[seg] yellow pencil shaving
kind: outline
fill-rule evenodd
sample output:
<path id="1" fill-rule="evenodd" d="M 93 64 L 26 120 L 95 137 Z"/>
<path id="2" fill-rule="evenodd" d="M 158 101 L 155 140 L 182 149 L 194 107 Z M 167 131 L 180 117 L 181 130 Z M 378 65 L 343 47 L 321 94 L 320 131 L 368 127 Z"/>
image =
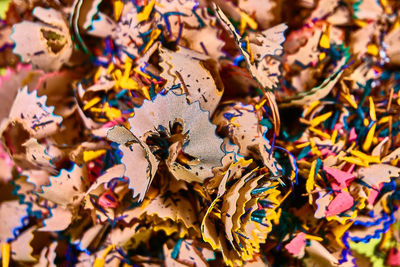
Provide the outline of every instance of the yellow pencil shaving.
<path id="1" fill-rule="evenodd" d="M 115 249 L 115 245 L 109 245 L 106 249 L 101 258 L 96 258 L 96 259 L 93 266 L 96 267 L 104 267 L 105 265 L 105 259 L 107 255 L 108 255 L 111 250 Z"/>
<path id="2" fill-rule="evenodd" d="M 354 148 L 356 145 L 356 143 L 354 142 L 352 142 L 349 148 L 348 147 L 346 151 L 344 152 L 349 153 L 354 149 Z"/>
<path id="3" fill-rule="evenodd" d="M 241 11 L 239 11 L 241 16 L 239 30 L 241 35 L 242 34 L 243 34 L 245 30 L 247 25 L 251 28 L 251 29 L 256 30 L 258 26 L 257 22 L 248 15 L 245 13 Z"/>
<path id="4" fill-rule="evenodd" d="M 132 79 L 130 78 L 126 78 L 122 77 L 119 81 L 119 86 L 122 88 L 130 90 L 135 90 L 140 89 L 140 87 L 138 83 Z"/>
<path id="5" fill-rule="evenodd" d="M 370 112 L 370 116 L 371 120 L 375 121 L 377 120 L 376 116 L 375 105 L 373 100 L 372 97 L 369 97 L 369 102 Z"/>
<path id="6" fill-rule="evenodd" d="M 2 259 L 2 266 L 4 267 L 8 267 L 10 262 L 11 247 L 9 243 L 4 243 L 1 245 Z"/>
<path id="7" fill-rule="evenodd" d="M 97 122 L 101 123 L 105 123 L 109 121 L 105 118 L 97 118 Z"/>
<path id="8" fill-rule="evenodd" d="M 241 127 L 240 126 L 238 123 L 234 123 L 234 120 L 238 119 L 236 118 L 238 117 L 233 117 L 230 119 L 230 123 L 235 126 L 237 127 Z"/>
<path id="9" fill-rule="evenodd" d="M 350 153 L 350 151 L 352 151 L 356 145 L 355 141 L 354 143 L 353 141 L 352 143 L 348 149 L 347 148 L 346 153 Z"/>
<path id="10" fill-rule="evenodd" d="M 311 120 L 311 126 L 314 127 L 325 121 L 332 116 L 333 112 L 328 112 L 326 113 L 316 117 Z"/>
<path id="11" fill-rule="evenodd" d="M 124 7 L 124 2 L 120 0 L 115 0 L 114 3 L 114 19 L 115 21 L 119 21 L 121 15 Z"/>
<path id="12" fill-rule="evenodd" d="M 368 44 L 367 47 L 367 53 L 374 56 L 378 56 L 379 54 L 379 49 L 377 45 L 373 44 Z"/>
<path id="13" fill-rule="evenodd" d="M 391 9 L 390 5 L 389 5 L 387 0 L 380 0 L 381 5 L 384 7 L 385 13 L 389 15 L 393 13 L 392 9 Z"/>
<path id="14" fill-rule="evenodd" d="M 377 125 L 375 122 L 369 130 L 366 137 L 364 142 L 362 146 L 362 147 L 364 151 L 368 151 L 370 148 L 372 144 L 373 138 L 375 133 L 376 125 Z"/>
<path id="15" fill-rule="evenodd" d="M 93 98 L 88 102 L 87 102 L 85 106 L 83 106 L 83 110 L 87 110 L 91 108 L 102 100 L 101 99 L 99 96 L 97 96 Z"/>
<path id="16" fill-rule="evenodd" d="M 112 120 L 120 118 L 122 116 L 122 112 L 118 109 L 113 107 L 110 107 L 108 102 L 106 102 L 102 109 L 102 112 L 104 112 L 106 116 L 109 120 Z"/>
<path id="17" fill-rule="evenodd" d="M 356 207 L 360 210 L 364 209 L 366 206 L 366 200 L 368 199 L 364 198 L 360 198 L 362 199 L 359 199 L 358 207 Z"/>
<path id="18" fill-rule="evenodd" d="M 106 104 L 102 107 L 94 107 L 90 108 L 91 113 L 92 112 L 99 113 L 104 113 L 109 120 L 112 120 L 120 118 L 122 115 L 121 111 L 119 109 L 112 107 L 110 107 L 108 103 L 104 103 Z M 100 117 L 99 120 L 101 119 Z"/>
<path id="19" fill-rule="evenodd" d="M 326 58 L 326 54 L 327 53 L 323 52 L 321 53 L 320 53 L 318 57 L 319 57 L 319 61 L 321 61 Z"/>
<path id="20" fill-rule="evenodd" d="M 357 103 L 354 100 L 354 96 L 342 93 L 342 95 L 349 104 L 355 109 L 359 108 L 358 107 Z"/>
<path id="21" fill-rule="evenodd" d="M 89 110 L 92 112 L 96 113 L 100 113 L 104 112 L 104 109 L 100 107 L 101 108 L 95 107 L 93 107 Z"/>
<path id="22" fill-rule="evenodd" d="M 108 73 L 106 74 L 109 74 L 113 71 L 115 66 L 114 65 L 113 63 L 110 63 L 107 68 L 106 72 Z"/>
<path id="23" fill-rule="evenodd" d="M 359 158 L 365 162 L 368 163 L 379 163 L 381 162 L 378 156 L 374 156 L 368 155 L 360 151 L 356 150 L 353 150 L 349 152 L 354 156 Z"/>
<path id="24" fill-rule="evenodd" d="M 237 165 L 239 164 L 248 165 L 252 163 L 253 162 L 253 158 L 252 160 L 251 158 L 247 160 L 243 158 L 240 159 L 240 160 L 235 163 L 232 164 L 232 167 Z"/>
<path id="25" fill-rule="evenodd" d="M 87 162 L 97 158 L 105 154 L 106 152 L 105 148 L 100 150 L 92 151 L 93 150 L 85 151 L 83 153 L 83 158 L 84 162 Z"/>
<path id="26" fill-rule="evenodd" d="M 281 205 L 285 199 L 289 196 L 292 191 L 292 189 L 290 189 L 283 197 L 276 201 L 272 201 L 272 194 L 268 196 L 271 197 L 271 202 L 275 202 L 279 205 Z M 277 196 L 279 193 L 279 191 L 276 191 Z M 277 197 L 276 195 L 275 198 Z"/>
<path id="27" fill-rule="evenodd" d="M 310 131 L 311 131 L 317 135 L 321 137 L 326 139 L 330 139 L 332 137 L 329 134 L 325 133 L 320 130 L 313 127 L 309 127 Z"/>
<path id="28" fill-rule="evenodd" d="M 102 259 L 105 259 L 107 255 L 111 252 L 111 250 L 115 249 L 115 245 L 113 244 L 112 244 L 108 246 L 102 256 Z"/>
<path id="29" fill-rule="evenodd" d="M 105 265 L 105 260 L 103 259 L 96 258 L 94 263 L 93 266 L 94 267 L 104 267 Z"/>
<path id="30" fill-rule="evenodd" d="M 146 45 L 142 53 L 148 52 L 146 51 L 153 45 L 154 41 L 158 38 L 161 33 L 161 30 L 157 28 L 158 29 L 153 29 L 153 30 L 150 35 L 150 39 L 149 41 Z"/>
<path id="31" fill-rule="evenodd" d="M 369 120 L 366 118 L 364 118 L 363 120 L 363 124 L 366 128 L 369 124 Z"/>
<path id="32" fill-rule="evenodd" d="M 391 159 L 390 164 L 393 166 L 397 166 L 399 159 L 400 158 L 397 158 L 392 160 Z"/>
<path id="33" fill-rule="evenodd" d="M 350 223 L 338 225 L 332 229 L 333 234 L 335 237 L 336 242 L 343 248 L 345 248 L 345 246 L 343 242 L 342 241 L 343 234 L 353 225 L 353 222 L 348 222 Z"/>
<path id="34" fill-rule="evenodd" d="M 140 90 L 147 100 L 151 100 L 150 94 L 148 88 L 149 87 L 144 86 L 140 89 L 142 90 Z"/>
<path id="35" fill-rule="evenodd" d="M 300 122 L 306 125 L 311 125 L 311 122 L 303 118 L 299 118 L 299 122 Z"/>
<path id="36" fill-rule="evenodd" d="M 356 19 L 356 20 L 353 21 L 359 26 L 363 28 L 369 24 L 365 21 Z"/>
<path id="37" fill-rule="evenodd" d="M 324 33 L 321 37 L 320 41 L 319 45 L 320 43 L 320 47 L 328 49 L 330 48 L 330 45 L 329 32 L 328 33 Z"/>
<path id="38" fill-rule="evenodd" d="M 312 137 L 310 140 L 310 144 L 313 149 L 316 145 L 315 144 L 315 142 L 313 138 Z"/>
<path id="39" fill-rule="evenodd" d="M 101 101 L 101 98 L 97 96 L 97 97 L 92 98 L 88 103 L 84 105 L 83 110 L 87 110 L 91 108 L 95 105 Z"/>
<path id="40" fill-rule="evenodd" d="M 306 234 L 306 236 L 305 234 L 306 239 L 319 241 L 323 241 L 323 238 L 316 236 Z"/>
<path id="41" fill-rule="evenodd" d="M 279 220 L 281 216 L 282 210 L 280 207 L 277 211 L 277 216 L 274 217 L 273 222 L 276 226 L 277 225 L 279 224 Z"/>
<path id="42" fill-rule="evenodd" d="M 379 250 L 383 250 L 385 246 L 388 242 L 390 242 L 391 239 L 393 235 L 392 236 L 392 232 L 390 228 L 389 230 L 384 233 L 382 240 L 379 246 Z"/>
<path id="43" fill-rule="evenodd" d="M 246 49 L 250 56 L 250 60 L 253 64 L 254 60 L 254 57 L 249 45 L 249 40 L 248 36 L 245 37 L 246 45 Z"/>
<path id="44" fill-rule="evenodd" d="M 218 212 L 214 211 L 210 212 L 216 217 L 219 219 L 221 219 L 221 214 Z"/>
<path id="45" fill-rule="evenodd" d="M 321 152 L 319 151 L 317 146 L 315 145 L 315 141 L 312 139 L 310 139 L 311 151 L 311 153 L 317 156 L 321 156 Z"/>
<path id="46" fill-rule="evenodd" d="M 338 131 L 335 129 L 332 134 L 331 137 L 331 141 L 334 145 L 335 144 L 337 136 L 338 136 Z"/>
<path id="47" fill-rule="evenodd" d="M 265 98 L 260 104 L 256 104 L 255 107 L 256 110 L 260 109 L 264 104 L 265 104 L 266 100 Z"/>
<path id="48" fill-rule="evenodd" d="M 376 145 L 379 143 L 379 139 L 375 136 L 374 135 L 372 142 L 375 146 Z"/>
<path id="49" fill-rule="evenodd" d="M 151 0 L 143 9 L 137 16 L 138 23 L 139 23 L 148 19 L 154 7 L 156 1 L 155 0 Z"/>
<path id="50" fill-rule="evenodd" d="M 122 76 L 122 74 L 121 70 L 118 69 L 116 70 L 112 73 L 112 77 L 115 82 L 115 88 L 117 91 L 120 87 L 120 80 Z"/>
<path id="51" fill-rule="evenodd" d="M 132 67 L 132 60 L 128 57 L 125 62 L 124 67 L 123 79 L 127 79 L 129 78 Z"/>
<path id="52" fill-rule="evenodd" d="M 383 210 L 388 214 L 392 213 L 391 212 L 390 208 L 388 207 L 387 198 L 382 198 L 382 199 L 381 201 Z"/>
<path id="53" fill-rule="evenodd" d="M 322 155 L 318 148 L 316 147 L 315 147 L 311 149 L 311 153 L 314 155 L 318 156 L 319 157 Z"/>
<path id="54" fill-rule="evenodd" d="M 94 76 L 94 80 L 96 83 L 99 79 L 104 68 L 103 67 L 99 67 L 96 72 Z"/>
<path id="55" fill-rule="evenodd" d="M 128 121 L 127 120 L 124 124 L 124 125 L 126 128 L 130 128 L 130 125 Z M 134 117 L 135 113 L 133 111 L 130 115 L 129 113 L 129 117 Z"/>
<path id="56" fill-rule="evenodd" d="M 109 120 L 114 120 L 120 118 L 122 115 L 122 113 L 120 109 L 112 107 L 109 107 L 108 103 L 106 103 L 104 110 L 104 111 L 106 115 Z"/>
<path id="57" fill-rule="evenodd" d="M 309 115 L 313 109 L 319 105 L 320 103 L 320 101 L 318 100 L 313 102 L 308 106 L 308 107 L 305 112 L 305 116 Z"/>
<path id="58" fill-rule="evenodd" d="M 398 17 L 392 28 L 392 30 L 395 30 L 399 28 L 400 26 L 400 18 Z"/>
<path id="59" fill-rule="evenodd" d="M 295 171 L 291 171 L 290 179 L 293 181 L 294 180 L 296 176 L 296 172 Z"/>
<path id="60" fill-rule="evenodd" d="M 359 158 L 355 157 L 341 157 L 340 159 L 347 162 L 360 166 L 367 167 L 370 165 Z"/>
<path id="61" fill-rule="evenodd" d="M 382 117 L 378 122 L 378 124 L 383 124 L 389 122 L 389 121 L 391 117 L 392 116 L 384 116 L 386 117 Z"/>
<path id="62" fill-rule="evenodd" d="M 306 191 L 309 193 L 314 189 L 315 180 L 315 176 L 316 162 L 318 161 L 314 160 L 311 165 L 311 168 L 309 173 L 308 178 L 306 182 Z M 311 205 L 312 203 L 312 194 L 309 194 L 309 204 Z"/>

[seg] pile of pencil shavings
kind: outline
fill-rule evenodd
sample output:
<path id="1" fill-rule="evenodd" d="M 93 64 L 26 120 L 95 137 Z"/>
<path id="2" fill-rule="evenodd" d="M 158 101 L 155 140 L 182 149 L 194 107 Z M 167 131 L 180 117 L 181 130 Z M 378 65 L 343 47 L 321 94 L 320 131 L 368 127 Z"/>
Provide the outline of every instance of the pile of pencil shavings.
<path id="1" fill-rule="evenodd" d="M 400 266 L 400 30 L 399 3 L 394 0 L 311 0 L 298 1 L 258 0 L 27 0 L 7 0 L 0 3 L 0 140 L 0 191 L 0 237 L 2 266 L 362 266 Z"/>

